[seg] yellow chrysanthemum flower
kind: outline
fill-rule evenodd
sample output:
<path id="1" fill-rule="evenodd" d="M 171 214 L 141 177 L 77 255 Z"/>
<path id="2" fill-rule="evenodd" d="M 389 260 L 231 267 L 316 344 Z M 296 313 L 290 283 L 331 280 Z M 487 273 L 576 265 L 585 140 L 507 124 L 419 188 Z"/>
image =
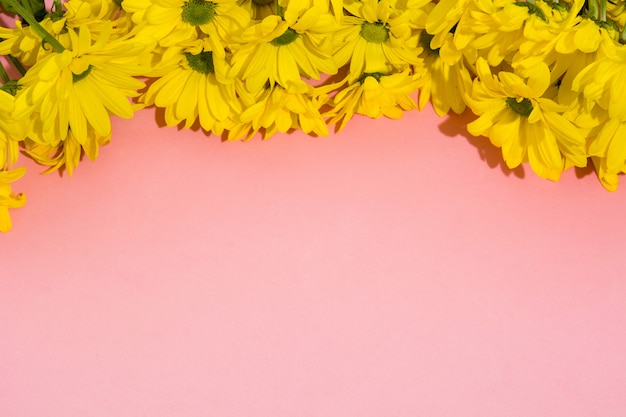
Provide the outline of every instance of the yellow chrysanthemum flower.
<path id="1" fill-rule="evenodd" d="M 65 16 L 69 18 L 71 27 L 75 27 L 80 25 L 80 23 L 87 24 L 100 21 L 109 20 L 114 20 L 118 17 L 121 10 L 121 0 L 69 0 L 63 3 L 66 10 Z"/>
<path id="2" fill-rule="evenodd" d="M 268 86 L 262 90 L 251 91 L 239 83 L 238 92 L 242 99 L 244 111 L 240 114 L 236 125 L 232 127 L 228 135 L 228 140 L 248 140 L 260 132 L 265 140 L 278 132 L 285 133 L 293 129 L 299 129 L 308 134 L 315 134 L 321 136 L 328 136 L 328 128 L 320 112 L 320 108 L 326 100 L 326 95 L 318 94 L 313 87 L 305 83 L 294 85 L 291 89 L 286 89 L 277 84 L 272 87 Z"/>
<path id="3" fill-rule="evenodd" d="M 27 168 L 21 167 L 7 171 L 0 170 L 0 231 L 5 233 L 11 230 L 12 226 L 12 222 L 8 210 L 21 207 L 26 203 L 26 196 L 23 194 L 14 194 L 10 184 L 23 176 Z"/>
<path id="4" fill-rule="evenodd" d="M 311 6 L 320 7 L 327 10 L 331 12 L 331 13 L 340 24 L 344 16 L 344 0 L 295 0 L 298 1 L 308 1 Z M 291 0 L 289 1 L 295 1 Z"/>
<path id="5" fill-rule="evenodd" d="M 110 137 L 111 133 L 110 114 L 125 118 L 132 117 L 134 110 L 128 98 L 138 95 L 137 90 L 142 88 L 145 84 L 133 77 L 143 73 L 147 70 L 137 64 L 138 57 L 149 46 L 135 42 L 129 38 L 109 39 L 111 25 L 103 29 L 97 42 L 92 43 L 91 34 L 87 26 L 81 27 L 78 33 L 68 31 L 71 39 L 72 48 L 46 56 L 35 64 L 19 82 L 24 87 L 17 93 L 15 105 L 14 117 L 18 118 L 28 116 L 31 120 L 28 136 L 35 142 L 55 146 L 66 139 L 70 128 L 76 141 L 84 146 L 89 140 L 90 130 L 101 136 Z"/>
<path id="6" fill-rule="evenodd" d="M 248 10 L 254 20 L 262 20 L 266 17 L 275 14 L 281 14 L 281 10 L 286 9 L 290 4 L 299 8 L 307 9 L 313 7 L 329 12 L 339 21 L 343 18 L 343 0 L 256 0 L 240 0 L 240 5 Z"/>
<path id="7" fill-rule="evenodd" d="M 113 39 L 126 34 L 131 30 L 130 21 L 125 13 L 121 9 L 120 5 L 121 1 L 105 0 L 70 0 L 64 3 L 65 11 L 62 16 L 65 22 L 65 29 L 73 29 L 77 30 L 81 27 L 87 25 L 89 28 L 94 40 L 98 38 L 102 27 L 110 22 L 113 28 L 110 35 Z"/>
<path id="8" fill-rule="evenodd" d="M 331 36 L 336 24 L 332 16 L 324 10 L 317 7 L 303 8 L 301 3 L 295 2 L 289 4 L 284 12 L 284 18 L 277 16 L 269 16 L 244 31 L 239 38 L 240 45 L 233 51 L 231 77 L 243 79 L 251 92 L 263 89 L 268 82 L 272 86 L 277 84 L 288 89 L 293 85 L 306 83 L 301 79 L 302 76 L 319 80 L 322 74 L 335 74 L 339 69 L 331 54 Z"/>
<path id="9" fill-rule="evenodd" d="M 466 66 L 461 52 L 455 46 L 451 37 L 447 37 L 442 48 L 432 49 L 430 40 L 433 36 L 422 31 L 421 38 L 424 49 L 422 56 L 424 60 L 424 69 L 417 73 L 418 86 L 420 90 L 419 97 L 419 109 L 422 110 L 430 100 L 435 111 L 439 116 L 443 116 L 451 110 L 460 115 L 466 108 L 464 98 L 472 89 L 472 80 L 469 70 Z"/>
<path id="10" fill-rule="evenodd" d="M 441 48 L 445 51 L 448 38 L 452 36 L 455 48 L 463 53 L 470 63 L 474 63 L 478 55 L 487 59 L 491 66 L 498 65 L 516 49 L 516 45 L 523 34 L 521 30 L 529 15 L 528 9 L 516 5 L 516 0 L 471 0 L 461 9 L 455 8 L 453 13 L 445 20 L 438 22 L 445 16 L 439 2 L 436 7 L 440 11 L 436 14 L 429 14 L 427 22 L 427 30 L 434 38 L 431 45 L 432 49 Z M 455 19 L 459 19 L 452 34 L 450 24 L 454 23 Z"/>
<path id="11" fill-rule="evenodd" d="M 462 16 L 471 6 L 473 0 L 440 0 L 435 6 L 428 15 L 425 28 L 428 34 L 433 35 L 431 42 L 431 48 L 437 49 L 442 47 L 445 39 L 453 28 L 458 24 Z"/>
<path id="12" fill-rule="evenodd" d="M 290 4 L 298 3 L 298 8 L 302 8 L 307 9 L 313 7 L 319 8 L 324 11 L 329 13 L 339 22 L 341 21 L 344 15 L 344 3 L 348 1 L 340 0 L 278 0 L 278 5 L 285 9 Z"/>
<path id="13" fill-rule="evenodd" d="M 543 178 L 558 180 L 562 171 L 570 164 L 581 167 L 586 165 L 587 157 L 585 147 L 585 139 L 579 130 L 561 114 L 566 108 L 543 96 L 550 84 L 550 75 L 547 67 L 537 67 L 531 76 L 526 81 L 513 73 L 501 71 L 497 76 L 493 76 L 486 60 L 479 58 L 476 65 L 478 77 L 474 82 L 472 94 L 467 100 L 472 111 L 480 117 L 467 125 L 468 131 L 475 136 L 487 136 L 494 145 L 502 148 L 503 157 L 508 167 L 513 168 L 528 160 L 533 171 Z"/>
<path id="14" fill-rule="evenodd" d="M 234 115 L 241 112 L 241 105 L 237 97 L 233 80 L 227 78 L 229 67 L 226 61 L 208 49 L 208 44 L 198 41 L 193 46 L 185 48 L 170 48 L 164 53 L 161 64 L 155 71 L 162 74 L 148 89 L 141 99 L 146 105 L 154 105 L 165 110 L 165 120 L 168 126 L 175 126 L 184 121 L 186 128 L 190 128 L 198 120 L 205 131 L 220 134 L 227 128 L 233 124 L 232 119 Z"/>
<path id="15" fill-rule="evenodd" d="M 612 192 L 616 191 L 619 185 L 619 174 L 614 173 L 610 173 L 606 166 L 606 158 L 601 158 L 592 156 L 590 157 L 598 178 L 605 189 Z"/>
<path id="16" fill-rule="evenodd" d="M 417 81 L 405 70 L 401 73 L 386 74 L 374 73 L 365 73 L 355 82 L 342 89 L 333 97 L 332 104 L 333 108 L 325 116 L 330 117 L 329 124 L 338 124 L 337 131 L 341 131 L 356 113 L 373 118 L 387 117 L 391 119 L 400 119 L 405 111 L 413 110 L 417 108 L 413 95 L 417 90 Z"/>
<path id="17" fill-rule="evenodd" d="M 553 81 L 559 80 L 558 99 L 559 103 L 567 105 L 574 103 L 577 99 L 581 92 L 573 88 L 575 78 L 587 67 L 598 60 L 598 53 L 602 44 L 606 48 L 615 48 L 615 43 L 606 29 L 590 19 L 582 19 L 577 25 L 559 36 L 556 44 L 554 58 L 548 61 L 554 61 L 552 68 L 552 77 Z"/>
<path id="18" fill-rule="evenodd" d="M 239 2 L 239 5 L 247 11 L 250 15 L 253 20 L 261 20 L 276 13 L 276 0 L 243 0 Z"/>
<path id="19" fill-rule="evenodd" d="M 602 127 L 598 135 L 591 140 L 588 151 L 592 158 L 593 163 L 599 178 L 604 187 L 610 191 L 616 191 L 619 181 L 618 175 L 622 173 L 626 172 L 626 121 L 619 121 L 615 119 L 609 119 Z"/>
<path id="20" fill-rule="evenodd" d="M 389 0 L 366 0 L 344 3 L 344 7 L 352 14 L 343 18 L 340 28 L 335 35 L 336 50 L 334 55 L 340 67 L 349 63 L 349 81 L 354 82 L 364 73 L 387 73 L 395 71 L 404 71 L 411 65 L 421 66 L 421 61 L 418 57 L 421 52 L 421 48 L 418 44 L 418 37 L 415 30 L 413 16 L 408 10 L 393 7 Z"/>
<path id="21" fill-rule="evenodd" d="M 564 54 L 572 53 L 576 51 L 587 53 L 592 53 L 597 52 L 603 42 L 615 42 L 614 35 L 610 34 L 607 27 L 600 22 L 585 17 L 577 20 L 575 25 L 561 32 L 558 37 L 556 44 L 556 48 L 557 52 Z"/>
<path id="22" fill-rule="evenodd" d="M 67 136 L 64 141 L 55 146 L 48 144 L 43 144 L 37 143 L 27 138 L 24 143 L 24 150 L 29 157 L 39 164 L 50 167 L 44 173 L 49 173 L 61 169 L 65 169 L 69 176 L 71 176 L 81 160 L 83 153 L 92 161 L 96 160 L 98 156 L 100 147 L 107 145 L 110 141 L 110 136 L 104 136 L 98 135 L 94 130 L 88 130 L 86 139 L 82 144 L 77 140 L 70 129 Z"/>
<path id="23" fill-rule="evenodd" d="M 44 57 L 52 53 L 53 49 L 48 45 L 43 44 L 41 37 L 33 28 L 27 25 L 23 25 L 21 21 L 17 20 L 14 28 L 8 28 L 0 26 L 0 55 L 11 55 L 20 60 L 21 64 L 27 67 L 31 66 Z M 63 19 L 59 20 L 53 20 L 52 16 L 47 16 L 39 23 L 42 27 L 62 44 L 67 47 L 69 40 L 69 36 L 65 31 L 65 22 Z"/>
<path id="24" fill-rule="evenodd" d="M 26 119 L 17 119 L 12 116 L 15 100 L 14 96 L 5 91 L 0 88 L 0 170 L 6 169 L 13 165 L 17 161 L 19 153 L 19 142 L 24 139 L 26 130 Z"/>
<path id="25" fill-rule="evenodd" d="M 141 33 L 151 36 L 164 46 L 174 46 L 183 42 L 192 41 L 198 38 L 199 32 L 207 35 L 213 54 L 223 57 L 225 53 L 224 49 L 228 46 L 234 33 L 239 31 L 248 26 L 250 15 L 246 10 L 238 5 L 236 0 L 124 0 L 122 4 L 123 9 L 132 14 L 133 21 L 138 24 L 143 23 Z"/>
<path id="26" fill-rule="evenodd" d="M 612 42 L 603 42 L 597 56 L 596 60 L 588 65 L 577 74 L 572 83 L 572 88 L 574 91 L 583 92 L 586 99 L 597 103 L 608 112 L 610 118 L 615 119 L 621 122 L 626 121 L 626 100 L 624 100 L 624 86 L 626 86 L 626 47 Z"/>
<path id="27" fill-rule="evenodd" d="M 513 4 L 517 7 L 527 8 L 528 16 L 524 23 L 523 29 L 519 33 L 518 41 L 511 45 L 518 50 L 515 57 L 511 60 L 516 61 L 525 57 L 534 56 L 546 57 L 554 50 L 558 35 L 576 25 L 579 19 L 577 12 L 583 4 L 582 0 L 576 0 L 571 8 L 567 8 L 564 4 L 540 0 L 533 2 L 517 2 Z"/>
<path id="28" fill-rule="evenodd" d="M 430 47 L 435 48 L 444 46 L 446 37 L 453 36 L 455 45 L 471 63 L 475 62 L 477 56 L 485 57 L 491 66 L 500 65 L 503 61 L 516 66 L 518 61 L 530 57 L 538 57 L 550 65 L 553 59 L 544 58 L 551 54 L 559 36 L 570 29 L 579 20 L 578 11 L 582 5 L 582 0 L 576 0 L 571 6 L 563 2 L 548 2 L 540 0 L 530 2 L 511 0 L 469 0 L 462 10 L 457 8 L 455 14 L 450 14 L 459 20 L 452 33 L 435 33 L 434 30 L 448 27 L 454 20 L 448 20 L 445 27 L 441 24 L 436 27 L 429 23 L 444 11 L 441 1 L 435 8 L 441 9 L 439 14 L 430 14 L 427 26 L 428 33 L 436 35 Z M 535 64 L 525 64 L 530 67 Z"/>
<path id="29" fill-rule="evenodd" d="M 120 9 L 118 5 L 111 0 L 68 0 L 64 5 L 65 10 L 55 10 L 45 16 L 40 25 L 65 48 L 72 48 L 72 41 L 69 31 L 76 30 L 87 25 L 95 41 L 98 37 L 103 26 L 110 25 L 112 29 L 108 36 L 113 39 L 128 33 L 130 28 L 126 19 L 119 15 Z M 11 55 L 19 59 L 24 66 L 29 67 L 33 65 L 42 58 L 54 52 L 53 48 L 41 39 L 41 35 L 36 32 L 33 28 L 17 20 L 14 28 L 0 27 L 0 51 L 0 55 Z"/>
<path id="30" fill-rule="evenodd" d="M 620 27 L 624 27 L 626 24 L 626 2 L 622 1 L 614 2 L 608 1 L 606 2 L 607 10 L 607 15 L 611 21 L 617 23 Z"/>

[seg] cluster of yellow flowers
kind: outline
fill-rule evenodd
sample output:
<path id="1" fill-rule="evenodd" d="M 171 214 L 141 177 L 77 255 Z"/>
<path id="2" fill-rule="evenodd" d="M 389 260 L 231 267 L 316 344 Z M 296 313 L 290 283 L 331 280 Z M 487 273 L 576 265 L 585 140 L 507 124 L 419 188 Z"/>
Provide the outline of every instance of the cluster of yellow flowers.
<path id="1" fill-rule="evenodd" d="M 0 0 L 5 12 L 19 17 L 14 24 L 0 27 L 0 52 L 18 75 L 12 80 L 3 68 L 0 72 L 0 232 L 12 228 L 8 209 L 21 206 L 25 200 L 12 192 L 10 183 L 24 174 L 24 168 L 12 169 L 21 151 L 52 171 L 63 168 L 71 175 L 83 155 L 96 160 L 99 148 L 111 141 L 111 115 L 128 118 L 145 105 L 162 108 L 168 126 L 197 127 L 230 140 L 243 140 L 298 129 L 310 134 L 327 135 L 329 124 L 340 131 L 355 114 L 399 119 L 405 111 L 423 108 L 429 101 L 439 116 L 469 109 L 478 117 L 467 126 L 470 134 L 486 137 L 502 150 L 504 159 L 511 169 L 526 161 L 539 176 L 556 181 L 564 170 L 592 162 L 604 187 L 615 191 L 619 174 L 626 172 L 626 100 L 622 97 L 626 83 L 626 47 L 622 46 L 626 1 L 584 0 L 95 0 L 56 0 L 49 11 L 28 0 Z"/>

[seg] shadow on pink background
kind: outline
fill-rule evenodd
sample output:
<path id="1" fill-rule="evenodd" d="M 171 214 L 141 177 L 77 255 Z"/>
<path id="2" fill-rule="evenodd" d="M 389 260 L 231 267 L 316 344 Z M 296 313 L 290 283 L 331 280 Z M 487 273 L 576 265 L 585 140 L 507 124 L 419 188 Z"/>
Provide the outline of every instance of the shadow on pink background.
<path id="1" fill-rule="evenodd" d="M 314 139 L 297 133 L 243 143 L 225 143 L 201 133 L 158 127 L 152 110 L 140 111 L 133 121 L 115 120 L 113 140 L 95 164 L 85 160 L 72 177 L 37 176 L 39 168 L 28 162 L 29 175 L 13 187 L 28 194 L 27 207 L 12 212 L 14 231 L 0 237 L 0 417 L 321 416 L 325 417 L 462 416 L 626 416 L 626 342 L 625 183 L 617 193 L 605 192 L 590 169 L 567 172 L 558 184 L 539 179 L 526 167 L 508 170 L 486 139 L 466 138 L 467 115 L 440 120 L 430 111 L 408 113 L 402 121 L 355 119 L 342 134 Z"/>

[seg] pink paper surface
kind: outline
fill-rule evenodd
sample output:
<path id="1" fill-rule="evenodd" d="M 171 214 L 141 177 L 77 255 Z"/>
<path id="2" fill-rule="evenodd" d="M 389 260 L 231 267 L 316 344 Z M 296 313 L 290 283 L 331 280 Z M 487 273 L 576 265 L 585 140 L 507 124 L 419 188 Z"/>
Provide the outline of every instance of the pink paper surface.
<path id="1" fill-rule="evenodd" d="M 429 110 L 408 113 L 402 121 L 355 119 L 342 134 L 316 139 L 298 133 L 244 143 L 227 143 L 197 132 L 158 127 L 153 110 L 140 111 L 133 120 L 114 120 L 114 138 L 95 163 L 84 161 L 72 177 L 37 176 L 38 167 L 28 162 L 29 175 L 13 185 L 28 195 L 27 206 L 12 212 L 14 231 L 0 237 L 0 417 L 322 416 L 326 417 L 461 416 L 626 416 L 626 183 L 615 194 L 604 191 L 590 169 L 568 171 L 558 184 L 537 178 L 527 166 L 510 172 L 486 139 L 468 139 L 464 126 L 470 116 L 439 119 Z"/>

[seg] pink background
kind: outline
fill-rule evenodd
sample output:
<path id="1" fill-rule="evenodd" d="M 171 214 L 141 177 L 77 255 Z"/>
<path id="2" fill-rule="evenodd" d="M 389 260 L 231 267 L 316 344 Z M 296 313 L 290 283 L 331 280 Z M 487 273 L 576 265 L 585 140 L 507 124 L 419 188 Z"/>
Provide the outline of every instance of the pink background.
<path id="1" fill-rule="evenodd" d="M 228 143 L 194 132 L 158 127 L 150 109 L 129 120 L 115 120 L 113 141 L 94 164 L 86 160 L 71 177 L 39 176 L 33 163 L 28 176 L 14 185 L 28 194 L 28 206 L 13 212 L 14 230 L 0 239 L 0 417 L 322 416 L 327 417 L 462 416 L 626 416 L 626 182 L 616 194 L 605 191 L 590 170 L 568 171 L 558 184 L 539 179 L 526 167 L 509 172 L 486 139 L 468 139 L 464 126 L 468 116 L 439 119 L 430 111 L 408 113 L 402 121 L 355 119 L 341 135 L 315 139 L 298 133 L 244 143 Z"/>

